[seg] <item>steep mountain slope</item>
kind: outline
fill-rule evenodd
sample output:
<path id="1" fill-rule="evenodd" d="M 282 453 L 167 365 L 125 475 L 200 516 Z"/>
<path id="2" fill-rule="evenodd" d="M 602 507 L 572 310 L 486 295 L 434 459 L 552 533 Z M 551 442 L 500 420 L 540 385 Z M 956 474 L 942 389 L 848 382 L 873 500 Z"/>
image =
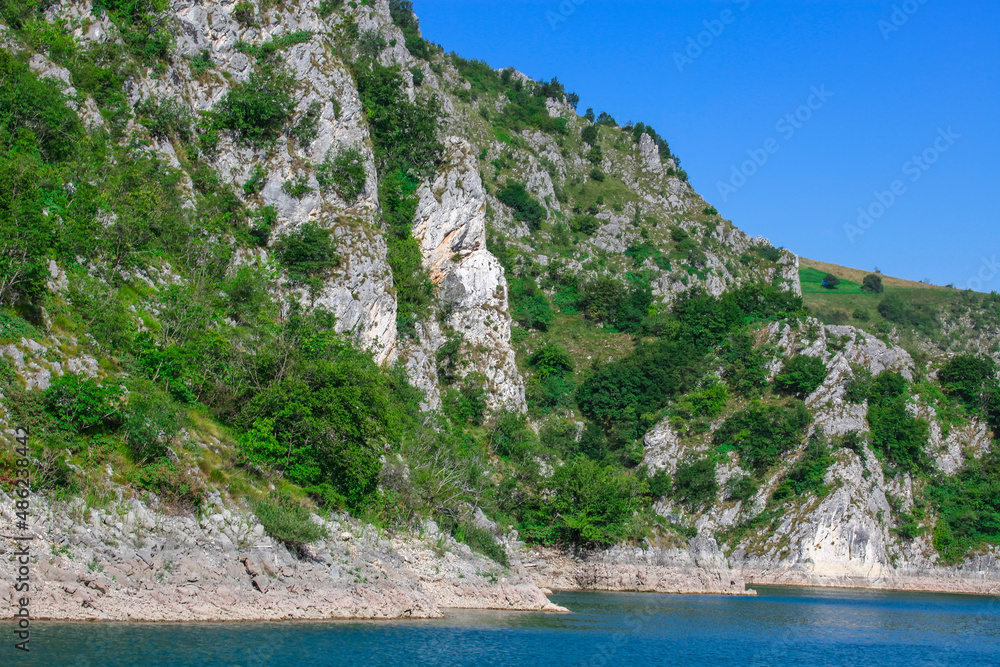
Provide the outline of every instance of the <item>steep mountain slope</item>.
<path id="1" fill-rule="evenodd" d="M 441 606 L 544 607 L 536 580 L 548 585 L 739 593 L 748 580 L 995 591 L 999 466 L 990 443 L 1000 410 L 995 356 L 997 300 L 969 293 L 940 311 L 887 280 L 884 294 L 869 294 L 845 281 L 837 290 L 877 314 L 848 316 L 793 254 L 744 235 L 694 192 L 665 140 L 646 124 L 619 125 L 605 113 L 580 115 L 562 86 L 459 57 L 423 40 L 408 2 L 232 3 L 175 1 L 41 4 L 25 0 L 3 5 L 0 135 L 0 327 L 3 427 L 31 429 L 31 477 L 55 515 L 72 508 L 72 521 L 43 520 L 51 582 L 73 595 L 52 572 L 86 563 L 124 570 L 128 590 L 146 590 L 140 513 L 164 517 L 150 539 L 176 557 L 187 545 L 201 554 L 175 577 L 203 577 L 206 591 L 236 588 L 247 609 L 280 595 L 267 617 L 330 615 L 329 603 L 310 608 L 312 590 L 361 615 L 432 615 Z M 275 549 L 275 589 L 248 560 L 257 548 Z M 373 557 L 385 564 L 342 580 L 331 572 Z M 20 463 L 8 452 L 0 480 L 10 490 Z M 159 617 L 210 617 L 214 611 L 174 611 Z M 122 616 L 118 601 L 95 615 Z M 330 537 L 347 524 L 352 538 Z"/>

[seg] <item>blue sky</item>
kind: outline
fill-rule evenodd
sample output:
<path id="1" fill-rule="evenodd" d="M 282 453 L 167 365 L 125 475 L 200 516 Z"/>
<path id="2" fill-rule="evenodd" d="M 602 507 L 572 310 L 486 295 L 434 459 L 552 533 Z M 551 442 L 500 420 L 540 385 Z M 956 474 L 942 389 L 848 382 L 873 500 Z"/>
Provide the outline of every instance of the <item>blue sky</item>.
<path id="1" fill-rule="evenodd" d="M 804 256 L 929 282 L 1000 291 L 1000 76 L 1000 4 L 993 0 L 699 0 L 646 1 L 634 0 L 413 0 L 424 36 L 465 57 L 483 59 L 495 67 L 513 66 L 535 78 L 557 78 L 582 98 L 578 109 L 608 110 L 619 122 L 642 121 L 652 125 L 669 142 L 699 193 L 740 228 Z"/>

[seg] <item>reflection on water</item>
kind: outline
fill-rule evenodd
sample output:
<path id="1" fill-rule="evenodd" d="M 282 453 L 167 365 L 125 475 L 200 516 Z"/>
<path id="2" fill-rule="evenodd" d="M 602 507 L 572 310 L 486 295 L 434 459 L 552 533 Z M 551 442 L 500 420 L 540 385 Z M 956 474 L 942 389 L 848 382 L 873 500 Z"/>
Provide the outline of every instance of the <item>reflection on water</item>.
<path id="1" fill-rule="evenodd" d="M 690 596 L 630 593 L 571 592 L 555 594 L 552 600 L 572 610 L 572 614 L 455 610 L 442 619 L 426 621 L 314 622 L 195 624 L 34 623 L 30 656 L 16 655 L 8 642 L 0 645 L 0 665 L 196 665 L 200 667 L 284 665 L 518 665 L 703 665 L 724 664 L 757 665 L 1000 665 L 1000 598 L 855 590 L 773 587 L 758 587 L 756 597 Z"/>

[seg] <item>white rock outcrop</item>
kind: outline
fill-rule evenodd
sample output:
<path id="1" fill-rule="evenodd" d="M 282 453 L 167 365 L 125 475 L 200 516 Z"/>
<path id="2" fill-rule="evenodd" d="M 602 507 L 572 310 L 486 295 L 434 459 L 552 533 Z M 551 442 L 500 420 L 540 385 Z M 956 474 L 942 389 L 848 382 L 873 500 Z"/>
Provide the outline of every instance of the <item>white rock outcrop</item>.
<path id="1" fill-rule="evenodd" d="M 486 249 L 485 211 L 486 197 L 471 144 L 462 139 L 450 136 L 445 142 L 445 157 L 435 181 L 418 189 L 420 200 L 412 233 L 420 241 L 424 265 L 437 289 L 441 307 L 443 328 L 463 338 L 459 378 L 476 371 L 486 377 L 490 407 L 505 407 L 521 411 L 525 409 L 524 383 L 518 371 L 510 341 L 511 319 L 508 306 L 507 282 L 500 262 Z M 407 363 L 416 384 L 426 387 L 433 385 L 426 375 L 426 361 L 444 342 L 447 331 L 436 330 L 408 351 Z"/>

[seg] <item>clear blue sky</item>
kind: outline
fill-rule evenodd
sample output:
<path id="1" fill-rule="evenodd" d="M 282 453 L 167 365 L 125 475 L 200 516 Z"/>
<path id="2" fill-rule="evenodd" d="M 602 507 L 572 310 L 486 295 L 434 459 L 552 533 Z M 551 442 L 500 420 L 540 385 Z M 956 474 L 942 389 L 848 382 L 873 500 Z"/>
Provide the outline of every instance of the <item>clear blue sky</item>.
<path id="1" fill-rule="evenodd" d="M 979 274 L 983 291 L 1000 290 L 1000 266 L 991 266 L 1000 256 L 1000 4 L 995 0 L 671 0 L 667 1 L 553 0 L 414 0 L 424 36 L 465 57 L 483 59 L 495 67 L 512 66 L 535 78 L 557 78 L 582 98 L 578 109 L 608 110 L 619 122 L 642 121 L 655 126 L 681 160 L 698 192 L 739 227 L 804 256 L 908 278 L 964 287 Z M 858 226 L 859 207 L 872 215 Z M 733 166 L 753 175 L 733 178 Z M 762 165 L 745 164 L 753 151 Z M 910 161 L 924 154 L 934 163 Z"/>

